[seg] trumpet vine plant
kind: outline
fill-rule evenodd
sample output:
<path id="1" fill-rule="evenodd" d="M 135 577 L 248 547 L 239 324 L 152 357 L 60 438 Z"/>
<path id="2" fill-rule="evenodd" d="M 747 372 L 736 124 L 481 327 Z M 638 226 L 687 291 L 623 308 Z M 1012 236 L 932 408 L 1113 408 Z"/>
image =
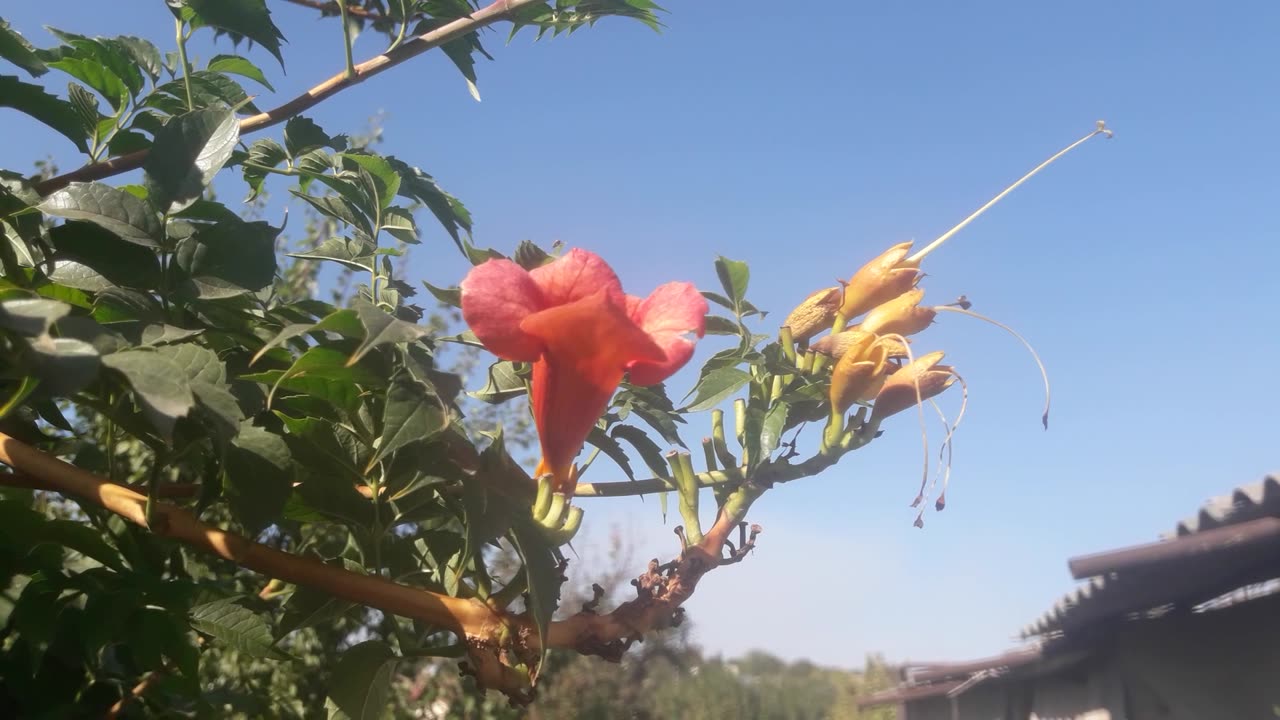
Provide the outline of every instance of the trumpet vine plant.
<path id="1" fill-rule="evenodd" d="M 265 662 L 290 663 L 301 636 L 362 616 L 335 665 L 317 669 L 330 712 L 360 718 L 382 714 L 390 676 L 428 657 L 454 658 L 475 686 L 529 704 L 550 648 L 619 660 L 631 644 L 680 621 L 681 607 L 709 571 L 744 560 L 758 540 L 749 512 L 771 488 L 822 473 L 885 432 L 908 432 L 961 377 L 920 335 L 943 314 L 971 313 L 966 302 L 926 305 L 920 266 L 931 252 L 1005 193 L 935 242 L 915 252 L 910 242 L 892 245 L 837 284 L 812 292 L 779 324 L 748 300 L 748 267 L 725 257 L 714 261 L 721 287 L 700 290 L 676 274 L 646 295 L 629 295 L 607 262 L 587 246 L 553 253 L 526 241 L 505 251 L 475 245 L 470 213 L 426 171 L 321 128 L 306 113 L 352 86 L 438 48 L 453 61 L 474 93 L 476 56 L 491 25 L 555 37 L 615 16 L 659 27 L 658 7 L 648 0 L 502 0 L 478 7 L 463 0 L 290 1 L 335 18 L 332 75 L 296 97 L 277 101 L 257 61 L 283 62 L 284 38 L 264 0 L 167 0 L 175 32 L 168 49 L 132 36 L 100 37 L 52 29 L 57 45 L 39 48 L 20 29 L 0 20 L 0 105 L 52 128 L 83 155 L 83 166 L 66 173 L 0 170 L 0 586 L 11 609 L 0 637 L 0 713 L 9 716 L 220 716 L 227 706 L 201 665 L 221 647 Z M 675 499 L 681 520 L 670 558 L 636 570 L 635 595 L 614 607 L 559 608 L 568 562 L 564 551 L 596 499 L 644 494 Z M 502 432 L 476 429 L 467 409 L 527 397 L 541 461 L 522 465 L 508 452 Z M 332 232 L 303 247 L 284 248 L 282 227 L 254 218 L 255 198 L 283 187 Z M 463 279 L 422 286 L 397 273 L 397 256 L 423 239 L 455 247 L 473 266 Z M 297 275 L 332 262 L 362 282 L 342 303 L 325 302 Z M 481 347 L 494 358 L 480 384 L 450 371 L 447 350 Z M 706 358 L 686 399 L 674 400 L 664 382 L 699 353 Z M 386 37 L 385 51 L 363 61 L 353 56 L 352 35 L 362 24 Z M 435 303 L 456 307 L 467 327 L 449 335 L 425 321 Z M 228 52 L 202 61 L 187 46 L 195 34 L 215 35 Z M 246 188 L 250 204 L 240 211 L 210 192 L 216 177 L 219 189 Z M 621 476 L 596 482 L 598 456 L 609 457 Z M 940 447 L 949 451 L 957 415 Z"/>

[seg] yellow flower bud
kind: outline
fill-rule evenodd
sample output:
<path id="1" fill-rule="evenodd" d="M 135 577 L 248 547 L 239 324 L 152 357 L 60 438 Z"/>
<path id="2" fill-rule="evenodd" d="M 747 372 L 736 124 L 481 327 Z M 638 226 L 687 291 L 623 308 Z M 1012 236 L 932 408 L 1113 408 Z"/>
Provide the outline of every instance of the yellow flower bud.
<path id="1" fill-rule="evenodd" d="M 920 401 L 930 399 L 947 389 L 956 379 L 950 367 L 938 364 L 945 354 L 941 350 L 920 357 L 891 374 L 887 379 L 874 400 L 872 420 L 881 420 L 914 406 Z"/>
<path id="2" fill-rule="evenodd" d="M 842 355 L 833 370 L 830 391 L 830 400 L 837 414 L 844 415 L 855 402 L 860 400 L 864 401 L 874 397 L 883 381 L 887 352 L 874 335 L 866 333 L 852 344 L 848 351 Z"/>
<path id="3" fill-rule="evenodd" d="M 841 301 L 841 290 L 838 286 L 817 291 L 809 296 L 789 314 L 784 323 L 791 331 L 794 341 L 805 341 L 832 326 Z"/>
<path id="4" fill-rule="evenodd" d="M 918 306 L 924 295 L 923 289 L 913 289 L 877 306 L 869 312 L 857 329 L 867 332 L 882 334 L 896 334 L 905 336 L 917 333 L 928 327 L 934 320 L 937 311 L 932 308 Z"/>
<path id="5" fill-rule="evenodd" d="M 839 309 L 846 319 L 852 319 L 914 288 L 920 277 L 919 262 L 905 259 L 913 243 L 906 242 L 895 245 L 862 267 L 853 275 L 845 289 L 843 301 Z"/>

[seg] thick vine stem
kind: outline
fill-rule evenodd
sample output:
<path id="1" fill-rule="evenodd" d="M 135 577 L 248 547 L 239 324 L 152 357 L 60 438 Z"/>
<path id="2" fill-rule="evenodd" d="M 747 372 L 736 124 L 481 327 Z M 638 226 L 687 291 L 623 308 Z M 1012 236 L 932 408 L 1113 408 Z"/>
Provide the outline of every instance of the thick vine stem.
<path id="1" fill-rule="evenodd" d="M 243 135 L 273 126 L 300 114 L 341 91 L 423 53 L 480 29 L 509 18 L 521 8 L 541 0 L 498 0 L 469 15 L 452 21 L 407 41 L 392 50 L 355 65 L 350 76 L 345 69 L 291 100 L 273 109 L 240 120 L 239 134 Z M 72 183 L 99 180 L 142 167 L 150 152 L 145 149 L 92 164 L 36 184 L 35 189 L 42 195 L 47 195 Z"/>

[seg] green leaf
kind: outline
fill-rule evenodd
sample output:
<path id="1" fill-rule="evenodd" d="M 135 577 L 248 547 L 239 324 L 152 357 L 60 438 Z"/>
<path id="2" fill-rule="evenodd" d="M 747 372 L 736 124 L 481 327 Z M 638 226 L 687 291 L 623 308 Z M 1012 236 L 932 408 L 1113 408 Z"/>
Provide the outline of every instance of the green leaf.
<path id="1" fill-rule="evenodd" d="M 353 607 L 353 603 L 340 599 L 320 590 L 304 586 L 298 586 L 283 607 L 283 614 L 276 628 L 276 638 L 282 638 L 297 630 L 331 622 L 340 617 Z M 339 558 L 327 562 L 353 572 L 362 572 L 362 569 L 356 562 Z"/>
<path id="2" fill-rule="evenodd" d="M 239 137 L 239 123 L 230 109 L 217 107 L 197 110 L 170 118 L 157 135 L 144 167 L 149 195 L 156 206 L 169 212 L 182 210 L 199 198 L 205 188 L 230 157 Z"/>
<path id="3" fill-rule="evenodd" d="M 485 387 L 478 391 L 467 393 L 472 397 L 490 404 L 500 404 L 512 398 L 523 395 L 527 392 L 525 379 L 518 374 L 514 364 L 509 361 L 499 361 L 490 366 L 488 374 L 488 381 Z"/>
<path id="4" fill-rule="evenodd" d="M 53 323 L 69 314 L 72 308 L 64 303 L 47 299 L 16 299 L 0 302 L 0 327 L 28 336 L 37 336 L 46 334 Z"/>
<path id="5" fill-rule="evenodd" d="M 190 612 L 191 627 L 199 632 L 208 635 L 238 651 L 257 658 L 283 659 L 287 657 L 274 647 L 269 626 L 265 618 L 238 604 L 233 599 L 220 599 L 193 607 Z"/>
<path id="6" fill-rule="evenodd" d="M 548 650 L 547 644 L 544 640 L 547 636 L 547 629 L 559 603 L 561 587 L 561 577 L 553 552 L 553 548 L 528 514 L 524 512 L 513 525 L 511 536 L 515 547 L 523 560 L 526 574 L 529 611 L 538 633 L 544 661 Z"/>
<path id="7" fill-rule="evenodd" d="M 292 118 L 286 123 L 284 134 L 285 145 L 291 158 L 300 159 L 304 155 L 323 148 L 328 148 L 339 151 L 345 150 L 347 146 L 347 138 L 341 135 L 332 138 L 317 124 L 309 118 L 300 115 Z M 330 165 L 326 161 L 325 168 Z"/>
<path id="8" fill-rule="evenodd" d="M 635 476 L 625 451 L 615 438 L 607 434 L 598 426 L 594 426 L 588 435 L 587 442 L 596 447 L 618 465 L 629 479 L 635 480 Z"/>
<path id="9" fill-rule="evenodd" d="M 161 323 L 146 325 L 142 330 L 140 341 L 142 345 L 164 345 L 189 339 L 204 332 L 200 329 L 185 329 L 166 324 Z"/>
<path id="10" fill-rule="evenodd" d="M 98 125 L 101 120 L 101 115 L 98 110 L 99 102 L 98 98 L 78 84 L 72 83 L 68 85 L 68 98 L 79 116 L 86 131 L 91 137 L 96 136 Z"/>
<path id="11" fill-rule="evenodd" d="M 254 536 L 281 515 L 292 489 L 293 473 L 292 457 L 288 446 L 282 438 L 245 420 L 226 455 L 224 489 L 234 515 Z"/>
<path id="12" fill-rule="evenodd" d="M 73 68 L 72 74 L 112 100 L 114 96 L 120 104 L 112 103 L 117 109 L 130 97 L 137 94 L 143 87 L 142 73 L 128 46 L 119 39 L 105 38 L 92 38 L 48 27 L 49 32 L 70 46 L 48 51 L 39 51 L 48 65 L 55 66 L 54 60 L 73 59 L 81 62 L 84 66 Z"/>
<path id="13" fill-rule="evenodd" d="M 429 334 L 426 328 L 401 320 L 366 302 L 360 301 L 354 304 L 354 308 L 365 331 L 365 338 L 352 354 L 348 364 L 354 364 L 375 348 L 385 344 L 394 343 L 413 342 Z"/>
<path id="14" fill-rule="evenodd" d="M 161 271 L 159 259 L 152 250 L 124 240 L 99 225 L 88 222 L 71 220 L 49 230 L 49 237 L 55 249 L 54 259 L 71 260 L 92 269 L 117 286 L 151 289 L 158 287 L 161 281 Z"/>
<path id="15" fill-rule="evenodd" d="M 172 360 L 156 352 L 144 350 L 127 350 L 108 355 L 102 359 L 103 364 L 123 375 L 136 395 L 145 415 L 167 440 L 171 438 L 174 426 L 179 418 L 186 416 L 195 403 L 195 398 L 183 369 Z"/>
<path id="16" fill-rule="evenodd" d="M 343 222 L 355 229 L 364 236 L 371 238 L 373 234 L 372 224 L 364 212 L 360 210 L 359 206 L 344 197 L 336 196 L 315 196 L 307 194 L 296 189 L 290 189 L 291 194 L 309 204 L 324 216 L 334 218 Z M 363 254 L 372 256 L 374 249 L 373 244 L 362 237 L 359 242 L 361 246 L 368 246 Z M 336 240 L 331 239 L 322 243 L 321 247 Z M 309 252 L 314 253 L 320 252 L 320 246 Z M 318 180 L 328 176 L 317 176 Z"/>
<path id="17" fill-rule="evenodd" d="M 380 209 L 385 209 L 392 203 L 398 192 L 401 184 L 400 176 L 386 159 L 375 155 L 344 153 L 343 159 L 355 164 L 369 173 L 375 182 Z"/>
<path id="18" fill-rule="evenodd" d="M 423 284 L 426 288 L 440 303 L 456 308 L 461 308 L 461 291 L 459 287 L 445 288 L 438 288 L 423 280 Z"/>
<path id="19" fill-rule="evenodd" d="M 0 503 L 0 537 L 13 547 L 31 547 L 43 543 L 50 543 L 62 546 L 79 553 L 113 569 L 122 570 L 119 554 L 103 540 L 103 536 L 87 524 L 66 520 L 52 520 L 16 501 L 3 499 Z"/>
<path id="20" fill-rule="evenodd" d="M 258 196 L 261 191 L 262 184 L 269 173 L 265 168 L 275 168 L 287 159 L 285 148 L 273 139 L 265 138 L 254 142 L 250 147 L 244 161 L 243 168 L 244 179 L 250 187 L 250 193 L 245 202 L 252 200 Z"/>
<path id="21" fill-rule="evenodd" d="M 397 240 L 406 244 L 419 244 L 419 240 L 417 227 L 413 214 L 407 210 L 396 206 L 384 207 L 381 229 L 385 230 Z"/>
<path id="22" fill-rule="evenodd" d="M 328 688 L 328 695 L 346 717 L 352 720 L 379 720 L 388 714 L 391 686 L 399 659 L 388 645 L 378 640 L 370 640 L 351 647 L 344 653 L 333 669 Z"/>
<path id="23" fill-rule="evenodd" d="M 716 335 L 721 335 L 736 336 L 740 334 L 740 327 L 737 322 L 721 316 L 711 315 L 706 316 L 706 330 L 707 334 Z"/>
<path id="24" fill-rule="evenodd" d="M 611 436 L 625 440 L 635 447 L 643 460 L 655 477 L 666 479 L 670 479 L 670 471 L 661 450 L 657 445 L 644 431 L 637 427 L 625 425 L 617 425 L 610 432 Z"/>
<path id="25" fill-rule="evenodd" d="M 440 399 L 424 385 L 402 375 L 393 380 L 387 394 L 377 452 L 369 462 L 371 466 L 405 445 L 432 437 L 447 426 L 448 419 Z"/>
<path id="26" fill-rule="evenodd" d="M 53 338 L 44 336 L 28 341 L 27 351 L 32 372 L 41 378 L 46 388 L 56 394 L 66 396 L 83 389 L 96 378 L 101 364 L 100 354 L 94 346 L 81 340 L 67 337 Z"/>
<path id="27" fill-rule="evenodd" d="M 25 70 L 35 78 L 47 72 L 47 68 L 36 54 L 32 45 L 19 33 L 11 28 L 8 22 L 0 18 L 0 57 L 11 62 Z"/>
<path id="28" fill-rule="evenodd" d="M 185 0 L 185 7 L 194 13 L 192 20 L 192 26 L 204 25 L 245 37 L 261 45 L 274 55 L 283 68 L 284 63 L 280 50 L 280 43 L 285 38 L 272 21 L 264 0 Z"/>
<path id="29" fill-rule="evenodd" d="M 430 175 L 391 156 L 384 158 L 400 176 L 402 181 L 399 191 L 400 195 L 423 203 L 430 210 L 453 240 L 459 249 L 465 253 L 465 247 L 462 241 L 462 233 L 471 233 L 472 221 L 470 214 L 462 203 L 442 189 Z"/>
<path id="30" fill-rule="evenodd" d="M 154 81 L 159 78 L 161 71 L 163 67 L 159 50 L 150 42 L 141 38 L 130 36 L 121 36 L 114 39 L 127 53 L 138 67 L 145 72 Z"/>
<path id="31" fill-rule="evenodd" d="M 762 424 L 760 436 L 760 452 L 763 457 L 769 457 L 780 445 L 782 433 L 784 432 L 789 411 L 789 404 L 780 402 L 771 408 L 765 416 Z"/>
<path id="32" fill-rule="evenodd" d="M 236 55 L 217 55 L 209 61 L 206 67 L 207 71 L 235 74 L 254 80 L 274 93 L 274 88 L 269 83 L 261 69 L 246 58 Z"/>
<path id="33" fill-rule="evenodd" d="M 46 64 L 62 71 L 75 78 L 80 80 L 103 96 L 114 110 L 119 110 L 128 100 L 130 93 L 123 80 L 98 60 L 78 57 L 66 57 Z"/>
<path id="34" fill-rule="evenodd" d="M 749 279 L 749 269 L 746 263 L 739 261 L 735 261 L 721 256 L 714 262 L 717 275 L 726 294 L 732 300 L 734 309 L 739 308 L 745 296 Z"/>
<path id="35" fill-rule="evenodd" d="M 168 82 L 156 88 L 142 104 L 147 108 L 153 108 L 169 115 L 180 115 L 187 112 L 193 107 L 198 109 L 224 105 L 239 113 L 258 113 L 259 109 L 252 103 L 248 94 L 238 82 L 223 74 L 203 70 L 191 73 L 185 82 L 180 79 Z M 187 102 L 187 86 L 191 89 L 191 108 Z"/>
<path id="36" fill-rule="evenodd" d="M 694 397 L 692 403 L 684 408 L 684 412 L 698 412 L 712 408 L 735 393 L 751 380 L 750 374 L 735 367 L 724 367 L 712 371 L 703 377 L 694 389 Z"/>
<path id="37" fill-rule="evenodd" d="M 174 260 L 188 278 L 183 291 L 190 295 L 202 299 L 226 298 L 258 291 L 271 285 L 276 274 L 275 240 L 281 230 L 261 221 L 255 222 L 220 223 L 203 227 L 190 237 L 179 242 Z"/>
<path id="38" fill-rule="evenodd" d="M 38 206 L 46 213 L 64 218 L 89 221 L 132 243 L 150 247 L 160 247 L 164 237 L 164 231 L 154 210 L 145 202 L 126 191 L 95 182 L 87 183 L 73 183 L 49 196 Z"/>
<path id="39" fill-rule="evenodd" d="M 68 139 L 83 153 L 88 153 L 87 136 L 79 115 L 72 104 L 46 92 L 41 86 L 22 82 L 15 76 L 0 75 L 0 107 L 9 107 L 28 115 L 58 132 Z"/>

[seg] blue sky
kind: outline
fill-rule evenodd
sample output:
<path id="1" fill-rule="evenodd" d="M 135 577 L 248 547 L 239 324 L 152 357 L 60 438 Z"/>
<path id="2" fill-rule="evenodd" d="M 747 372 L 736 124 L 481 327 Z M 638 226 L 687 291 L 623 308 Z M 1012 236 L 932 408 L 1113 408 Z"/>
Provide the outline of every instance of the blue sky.
<path id="1" fill-rule="evenodd" d="M 916 346 L 943 349 L 971 384 L 971 408 L 958 438 L 949 508 L 918 530 L 910 525 L 921 452 L 914 419 L 899 417 L 880 440 L 821 476 L 767 494 L 750 518 L 767 529 L 753 558 L 708 576 L 688 605 L 699 643 L 730 655 L 754 647 L 834 665 L 857 666 L 873 650 L 898 660 L 962 658 L 997 652 L 1071 586 L 1066 557 L 1154 539 L 1209 498 L 1277 469 L 1275 359 L 1280 353 L 1276 273 L 1280 97 L 1275 93 L 1280 6 L 1259 0 L 1215 6 L 1186 2 L 1063 5 L 1017 2 L 845 3 L 673 2 L 663 35 L 621 20 L 541 44 L 490 32 L 488 45 L 499 61 L 480 65 L 480 104 L 442 55 L 426 56 L 365 83 L 311 113 L 329 131 L 359 131 L 371 113 L 386 111 L 384 149 L 425 168 L 470 206 L 479 244 L 507 250 L 522 238 L 586 247 L 610 259 L 633 294 L 677 278 L 715 289 L 712 261 L 720 253 L 752 264 L 751 300 L 781 317 L 809 292 L 847 275 L 893 242 L 933 239 L 1049 154 L 1106 120 L 1117 137 L 1092 141 L 1018 191 L 927 260 L 929 298 L 943 303 L 965 293 L 979 310 L 1020 328 L 1043 354 L 1055 387 L 1050 431 L 1040 429 L 1040 384 L 1033 365 L 1013 339 L 964 317 L 946 316 Z M 3 16 L 38 43 L 49 44 L 42 23 L 80 32 L 141 35 L 171 43 L 172 23 L 155 0 L 50 0 L 4 7 Z M 299 7 L 268 0 L 288 38 L 286 76 L 264 52 L 253 51 L 284 99 L 340 69 L 339 27 Z M 645 558 L 676 550 L 654 502 L 586 500 L 588 540 L 620 522 Z M 0 166 L 27 167 L 47 150 L 66 169 L 79 164 L 64 140 L 9 110 L 0 113 Z M 411 257 L 410 278 L 452 285 L 465 269 L 442 232 Z M 357 42 L 358 58 L 380 50 L 372 34 Z M 672 383 L 682 393 L 691 379 L 685 372 Z"/>

